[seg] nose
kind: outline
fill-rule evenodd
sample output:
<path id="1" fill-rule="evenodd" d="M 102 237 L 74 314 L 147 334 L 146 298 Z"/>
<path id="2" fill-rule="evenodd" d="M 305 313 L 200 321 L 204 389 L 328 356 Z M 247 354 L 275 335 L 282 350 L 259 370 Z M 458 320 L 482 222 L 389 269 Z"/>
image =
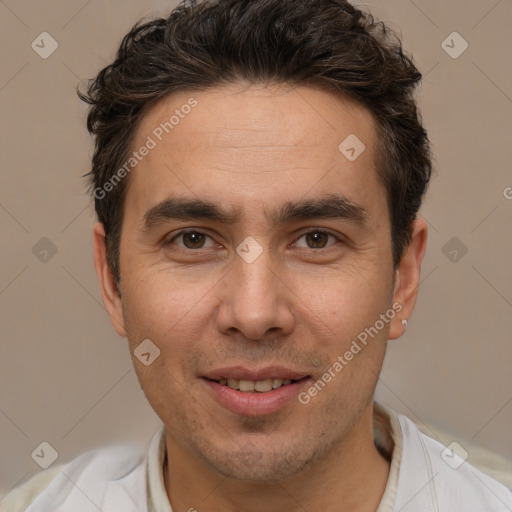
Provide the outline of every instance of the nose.
<path id="1" fill-rule="evenodd" d="M 234 268 L 226 275 L 220 305 L 218 310 L 217 323 L 219 331 L 225 334 L 232 335 L 237 333 L 252 340 L 260 340 L 270 335 L 281 336 L 291 333 L 294 327 L 294 318 L 291 307 L 292 293 L 284 278 L 279 275 L 275 264 L 269 256 L 268 250 L 264 249 L 262 253 L 256 260 L 249 263 L 236 254 Z"/>

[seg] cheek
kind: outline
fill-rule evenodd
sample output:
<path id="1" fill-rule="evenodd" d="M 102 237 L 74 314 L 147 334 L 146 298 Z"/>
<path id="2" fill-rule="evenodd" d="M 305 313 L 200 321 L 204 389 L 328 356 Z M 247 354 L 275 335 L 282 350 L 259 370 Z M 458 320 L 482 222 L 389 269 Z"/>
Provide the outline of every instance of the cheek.
<path id="1" fill-rule="evenodd" d="M 194 348 L 191 344 L 191 340 L 200 339 L 200 332 L 205 328 L 204 319 L 199 318 L 204 309 L 204 295 L 196 287 L 178 286 L 169 277 L 165 277 L 162 272 L 156 271 L 152 274 L 149 270 L 143 277 L 134 270 L 127 280 L 127 289 L 123 295 L 123 309 L 127 334 L 134 366 L 142 388 L 153 408 L 163 418 L 172 410 L 186 410 L 185 382 L 189 382 L 194 370 L 187 363 L 187 359 Z M 148 338 L 159 350 L 158 357 L 146 367 L 136 356 L 137 347 Z"/>
<path id="2" fill-rule="evenodd" d="M 207 282 L 201 283 L 188 281 L 175 276 L 170 272 L 157 269 L 148 269 L 141 271 L 134 269 L 127 280 L 127 289 L 124 295 L 123 302 L 130 326 L 130 332 L 147 337 L 159 337 L 171 335 L 175 328 L 180 329 L 200 312 L 207 300 L 205 293 L 209 288 Z"/>
<path id="3" fill-rule="evenodd" d="M 357 404 L 365 404 L 372 396 L 385 354 L 389 323 L 379 324 L 380 329 L 374 330 L 375 323 L 389 310 L 389 290 L 385 283 L 367 275 L 362 280 L 361 273 L 345 273 L 336 280 L 329 280 L 309 295 L 308 309 L 304 313 L 309 319 L 309 324 L 320 321 L 325 334 L 321 342 L 317 330 L 315 344 L 311 348 L 322 351 L 322 360 L 327 364 L 321 369 L 324 373 L 316 378 L 324 378 L 329 381 L 324 391 L 320 392 L 317 404 L 321 408 L 332 408 L 338 413 L 345 413 Z"/>
<path id="4" fill-rule="evenodd" d="M 302 277 L 293 290 L 306 306 L 305 310 L 310 318 L 318 318 L 329 328 L 332 334 L 354 335 L 362 329 L 371 325 L 388 309 L 391 290 L 391 284 L 383 281 L 383 275 L 366 268 L 354 268 L 346 267 L 341 270 L 334 271 L 324 275 L 319 274 Z"/>
<path id="5" fill-rule="evenodd" d="M 129 278 L 130 284 L 129 289 L 124 296 L 123 305 L 127 335 L 133 359 L 141 384 L 152 404 L 161 395 L 169 394 L 177 400 L 181 395 L 183 386 L 191 381 L 197 369 L 197 362 L 200 358 L 199 350 L 200 340 L 205 339 L 205 334 L 211 327 L 212 312 L 215 306 L 214 282 L 203 280 L 194 282 L 175 276 L 170 272 L 148 269 L 142 274 L 134 270 Z M 149 372 L 133 354 L 139 344 L 146 339 L 150 340 L 160 349 L 160 354 Z"/>

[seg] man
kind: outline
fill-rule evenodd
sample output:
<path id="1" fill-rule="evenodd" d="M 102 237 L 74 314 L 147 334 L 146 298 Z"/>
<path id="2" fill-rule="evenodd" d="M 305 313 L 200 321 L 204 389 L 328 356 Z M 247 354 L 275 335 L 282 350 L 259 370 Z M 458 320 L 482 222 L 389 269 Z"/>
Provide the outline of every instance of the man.
<path id="1" fill-rule="evenodd" d="M 512 492 L 467 463 L 450 465 L 442 458 L 443 446 L 420 432 L 410 420 L 372 402 L 388 341 L 402 336 L 415 305 L 428 228 L 417 214 L 431 176 L 430 146 L 412 95 L 421 75 L 385 27 L 342 0 L 222 0 L 182 5 L 168 17 L 137 26 L 124 38 L 114 63 L 101 71 L 82 98 L 91 105 L 87 128 L 97 137 L 90 180 L 99 222 L 94 227 L 95 264 L 105 305 L 115 330 L 127 338 L 140 384 L 163 424 L 146 455 L 119 448 L 92 451 L 29 482 L 12 510 L 43 511 L 285 511 L 512 511 Z"/>

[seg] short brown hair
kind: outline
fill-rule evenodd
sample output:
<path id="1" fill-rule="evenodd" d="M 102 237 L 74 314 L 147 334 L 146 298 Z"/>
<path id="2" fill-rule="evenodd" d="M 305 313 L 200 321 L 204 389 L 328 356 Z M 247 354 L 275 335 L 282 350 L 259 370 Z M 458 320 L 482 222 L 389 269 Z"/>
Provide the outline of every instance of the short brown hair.
<path id="1" fill-rule="evenodd" d="M 91 105 L 87 121 L 88 130 L 96 137 L 91 171 L 87 175 L 91 191 L 101 190 L 128 158 L 135 131 L 140 120 L 157 101 L 174 91 L 204 89 L 238 81 L 249 83 L 311 85 L 347 96 L 370 110 L 377 121 L 379 146 L 378 174 L 386 191 L 391 222 L 393 265 L 397 266 L 412 234 L 412 225 L 429 182 L 432 168 L 429 142 L 412 94 L 422 77 L 410 58 L 404 54 L 399 38 L 382 23 L 343 0 L 207 0 L 199 2 L 189 0 L 181 3 L 168 17 L 145 22 L 139 21 L 123 39 L 113 63 L 103 69 L 89 84 L 86 92 L 79 92 L 80 98 Z M 116 282 L 120 282 L 119 247 L 127 180 L 122 180 L 100 199 L 94 193 L 96 214 L 105 229 L 108 260 Z"/>

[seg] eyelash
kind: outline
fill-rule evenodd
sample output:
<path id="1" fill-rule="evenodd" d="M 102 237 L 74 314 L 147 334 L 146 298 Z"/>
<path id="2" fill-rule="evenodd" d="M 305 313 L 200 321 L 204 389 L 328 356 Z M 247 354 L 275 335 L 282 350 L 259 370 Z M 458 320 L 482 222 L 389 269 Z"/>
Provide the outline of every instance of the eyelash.
<path id="1" fill-rule="evenodd" d="M 213 240 L 211 236 L 199 230 L 193 229 L 187 229 L 179 232 L 172 237 L 166 244 L 167 245 L 173 244 L 176 239 L 187 234 L 195 233 L 196 234 L 203 235 Z M 318 233 L 325 234 L 335 239 L 336 242 L 340 242 L 343 240 L 341 238 L 328 231 L 319 229 L 312 229 L 303 233 L 296 239 L 295 243 L 302 238 L 312 233 Z M 335 244 L 335 243 L 323 247 L 317 248 L 303 247 L 299 249 L 310 249 L 314 251 L 327 250 Z M 185 248 L 187 247 L 176 246 L 180 249 L 189 252 L 201 251 L 206 248 L 202 247 L 195 249 Z"/>

